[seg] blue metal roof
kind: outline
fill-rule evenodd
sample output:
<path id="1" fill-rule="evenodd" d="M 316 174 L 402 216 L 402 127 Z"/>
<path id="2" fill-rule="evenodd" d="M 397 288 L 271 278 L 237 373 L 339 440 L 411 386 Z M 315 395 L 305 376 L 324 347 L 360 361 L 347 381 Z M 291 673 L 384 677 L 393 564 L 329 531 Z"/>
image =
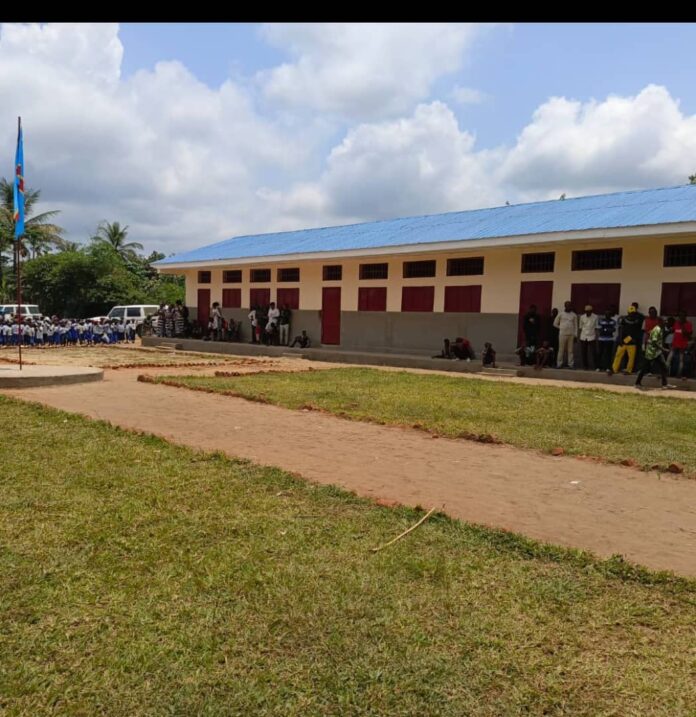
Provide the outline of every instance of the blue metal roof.
<path id="1" fill-rule="evenodd" d="M 696 221 L 696 185 L 685 185 L 675 187 L 625 192 L 414 217 L 370 222 L 358 224 L 236 237 L 160 260 L 158 265 L 274 256 L 278 255 L 383 248 L 405 245 L 417 245 L 438 242 L 474 240 L 545 233 L 642 226 Z"/>

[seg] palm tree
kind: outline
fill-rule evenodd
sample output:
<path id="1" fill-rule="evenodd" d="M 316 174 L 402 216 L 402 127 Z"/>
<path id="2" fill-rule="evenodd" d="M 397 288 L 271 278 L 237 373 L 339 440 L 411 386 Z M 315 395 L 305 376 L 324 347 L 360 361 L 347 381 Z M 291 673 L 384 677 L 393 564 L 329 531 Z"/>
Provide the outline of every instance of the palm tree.
<path id="1" fill-rule="evenodd" d="M 112 222 L 102 221 L 99 225 L 95 235 L 90 239 L 95 243 L 109 246 L 115 250 L 124 261 L 132 260 L 137 258 L 137 251 L 143 251 L 143 245 L 137 242 L 126 242 L 128 231 L 128 226 L 121 227 L 120 222 Z"/>
<path id="2" fill-rule="evenodd" d="M 51 219 L 58 214 L 58 210 L 50 211 L 31 216 L 34 208 L 40 197 L 40 191 L 26 188 L 24 197 L 25 205 L 25 230 L 21 244 L 21 256 L 27 256 L 31 251 L 31 258 L 35 258 L 57 244 L 62 240 L 63 228 L 53 223 Z M 14 183 L 2 177 L 0 183 L 0 283 L 2 279 L 3 254 L 8 248 L 13 247 L 15 226 L 14 215 Z"/>
<path id="3" fill-rule="evenodd" d="M 56 249 L 60 252 L 72 252 L 79 251 L 81 247 L 80 243 L 61 238 L 60 241 L 56 241 Z"/>

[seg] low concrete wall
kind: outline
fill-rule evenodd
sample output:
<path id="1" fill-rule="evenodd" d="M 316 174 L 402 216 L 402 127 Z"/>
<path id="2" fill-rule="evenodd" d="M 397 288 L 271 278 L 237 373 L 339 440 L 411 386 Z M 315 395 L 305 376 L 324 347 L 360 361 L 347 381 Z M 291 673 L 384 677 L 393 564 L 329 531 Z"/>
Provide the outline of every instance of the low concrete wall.
<path id="1" fill-rule="evenodd" d="M 445 337 L 453 339 L 460 335 L 468 338 L 477 354 L 481 351 L 485 342 L 490 341 L 501 355 L 512 355 L 516 346 L 518 315 L 499 314 L 412 312 L 386 312 L 342 311 L 341 316 L 341 348 L 347 350 L 414 353 L 422 355 L 433 355 L 441 349 Z M 321 312 L 312 310 L 294 310 L 292 314 L 290 332 L 291 338 L 305 330 L 316 347 L 321 341 Z M 251 341 L 251 326 L 248 317 L 249 309 L 222 309 L 223 316 L 227 319 L 233 318 L 237 322 L 242 321 L 241 341 Z M 195 317 L 197 313 L 196 306 L 190 306 L 190 316 Z"/>
<path id="2" fill-rule="evenodd" d="M 517 315 L 501 314 L 409 312 L 344 312 L 341 316 L 341 347 L 350 350 L 361 350 L 391 352 L 412 351 L 433 355 L 442 348 L 444 338 L 466 337 L 472 344 L 477 355 L 481 352 L 485 342 L 490 341 L 500 354 L 513 354 L 516 346 L 518 319 Z"/>

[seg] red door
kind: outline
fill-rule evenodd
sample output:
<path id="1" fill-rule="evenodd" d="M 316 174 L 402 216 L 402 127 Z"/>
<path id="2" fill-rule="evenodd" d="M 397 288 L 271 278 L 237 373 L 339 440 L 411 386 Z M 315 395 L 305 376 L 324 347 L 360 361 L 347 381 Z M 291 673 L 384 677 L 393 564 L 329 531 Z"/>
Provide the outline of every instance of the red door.
<path id="1" fill-rule="evenodd" d="M 256 307 L 267 308 L 270 303 L 270 289 L 266 288 L 252 288 L 250 291 L 250 308 Z"/>
<path id="2" fill-rule="evenodd" d="M 532 304 L 536 305 L 537 311 L 541 318 L 541 328 L 538 339 L 539 341 L 550 338 L 544 335 L 552 307 L 553 281 L 525 281 L 521 283 L 519 311 L 518 334 L 518 342 L 520 346 L 524 338 L 523 329 L 523 318 Z"/>
<path id="3" fill-rule="evenodd" d="M 585 305 L 592 305 L 594 313 L 600 316 L 604 314 L 607 310 L 619 310 L 620 305 L 621 283 L 582 283 L 580 284 L 572 284 L 570 300 L 573 306 L 573 309 L 578 315 L 583 313 Z"/>
<path id="4" fill-rule="evenodd" d="M 321 343 L 337 345 L 340 344 L 341 295 L 341 289 L 338 287 L 324 287 L 322 293 L 322 330 Z"/>
<path id="5" fill-rule="evenodd" d="M 197 311 L 197 317 L 198 321 L 203 327 L 207 327 L 210 314 L 210 297 L 211 293 L 210 289 L 202 289 L 198 288 Z"/>

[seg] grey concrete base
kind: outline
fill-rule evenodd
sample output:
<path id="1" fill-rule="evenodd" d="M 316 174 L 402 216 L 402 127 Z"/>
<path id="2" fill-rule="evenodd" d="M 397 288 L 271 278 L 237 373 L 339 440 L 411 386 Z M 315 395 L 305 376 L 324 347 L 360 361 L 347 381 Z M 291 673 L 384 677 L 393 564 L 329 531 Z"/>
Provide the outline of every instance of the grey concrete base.
<path id="1" fill-rule="evenodd" d="M 0 389 L 15 388 L 24 388 L 72 384 L 88 382 L 99 381 L 103 379 L 103 370 L 98 368 L 86 367 L 27 365 L 20 370 L 17 366 L 8 367 L 0 365 Z"/>
<path id="2" fill-rule="evenodd" d="M 635 384 L 636 374 L 629 375 L 617 374 L 610 376 L 603 372 L 548 368 L 538 371 L 530 366 L 518 366 L 508 361 L 498 362 L 499 369 L 483 369 L 479 359 L 470 362 L 457 360 L 437 359 L 422 355 L 399 354 L 364 351 L 351 351 L 326 347 L 303 349 L 293 349 L 283 346 L 261 346 L 253 344 L 206 341 L 187 339 L 170 340 L 153 337 L 143 337 L 142 346 L 182 346 L 183 350 L 243 356 L 294 357 L 327 362 L 363 365 L 389 366 L 464 373 L 480 373 L 484 375 L 521 376 L 538 379 L 553 379 L 586 383 L 631 386 Z M 669 382 L 681 390 L 696 391 L 696 381 L 670 378 Z M 660 379 L 655 377 L 646 377 L 642 384 L 647 388 L 660 388 Z"/>

